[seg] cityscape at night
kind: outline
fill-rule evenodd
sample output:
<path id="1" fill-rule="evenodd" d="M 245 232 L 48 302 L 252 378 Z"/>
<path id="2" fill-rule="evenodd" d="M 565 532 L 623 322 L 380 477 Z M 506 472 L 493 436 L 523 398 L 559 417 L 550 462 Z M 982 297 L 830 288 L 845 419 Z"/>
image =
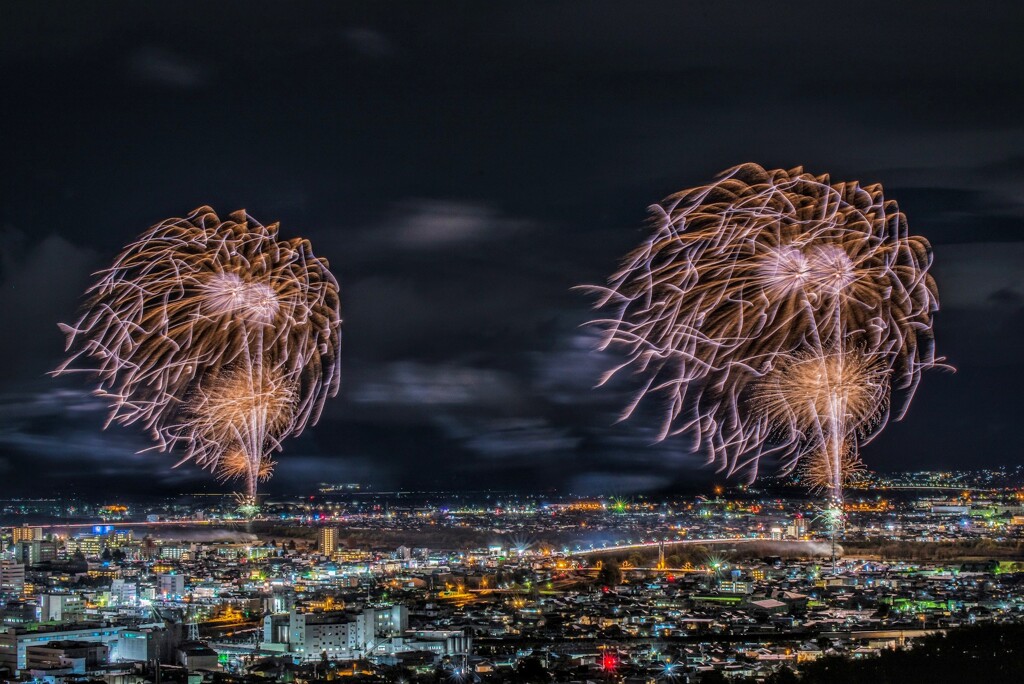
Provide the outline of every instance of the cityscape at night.
<path id="1" fill-rule="evenodd" d="M 91 677 L 124 678 L 139 670 L 136 663 L 173 655 L 167 673 L 205 671 L 244 676 L 303 678 L 460 676 L 472 681 L 603 681 L 700 681 L 716 674 L 740 681 L 762 681 L 831 658 L 865 659 L 951 629 L 1024 626 L 1024 468 L 997 471 L 921 472 L 867 478 L 846 496 L 845 526 L 835 546 L 818 502 L 786 481 L 760 487 L 715 487 L 702 495 L 665 498 L 544 496 L 500 491 L 374 491 L 356 483 L 321 483 L 307 495 L 266 498 L 257 517 L 244 516 L 231 496 L 192 494 L 156 499 L 8 499 L 1 502 L 7 553 L 0 580 L 9 598 L 3 610 L 3 665 L 13 672 L 46 673 L 60 659 L 84 658 Z"/>
<path id="2" fill-rule="evenodd" d="M 0 2 L 0 75 L 10 98 L 0 118 L 0 598 L 0 682 L 43 684 L 549 684 L 889 684 L 1024 681 L 1024 354 L 1024 127 L 1024 6 L 1016 3 L 645 3 L 177 2 Z"/>

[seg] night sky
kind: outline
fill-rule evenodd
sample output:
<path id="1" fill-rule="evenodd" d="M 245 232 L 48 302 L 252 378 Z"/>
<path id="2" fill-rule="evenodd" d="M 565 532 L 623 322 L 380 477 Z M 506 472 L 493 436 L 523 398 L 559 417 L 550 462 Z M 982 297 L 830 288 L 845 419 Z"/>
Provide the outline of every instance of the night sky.
<path id="1" fill-rule="evenodd" d="M 72 319 L 91 275 L 149 225 L 208 203 L 223 217 L 241 207 L 265 224 L 280 220 L 282 237 L 306 236 L 330 264 L 342 287 L 343 387 L 317 426 L 287 443 L 269 491 L 308 492 L 318 481 L 359 481 L 379 488 L 524 489 L 623 494 L 682 489 L 717 479 L 683 437 L 655 444 L 659 406 L 616 425 L 629 383 L 592 389 L 616 356 L 596 352 L 590 298 L 570 288 L 603 281 L 643 236 L 647 205 L 745 161 L 882 184 L 908 217 L 910 229 L 933 242 L 942 309 L 936 317 L 937 349 L 958 372 L 927 372 L 906 420 L 892 425 L 861 454 L 873 470 L 1021 464 L 1024 304 L 1024 4 L 1011 2 L 747 3 L 621 2 L 535 3 L 53 3 L 36 0 L 2 3 L 0 65 L 5 95 L 0 110 L 0 496 L 54 492 L 155 493 L 232 489 L 163 453 L 135 453 L 149 444 L 135 428 L 101 430 L 106 413 L 82 377 L 50 379 L 64 346 L 56 323 Z"/>

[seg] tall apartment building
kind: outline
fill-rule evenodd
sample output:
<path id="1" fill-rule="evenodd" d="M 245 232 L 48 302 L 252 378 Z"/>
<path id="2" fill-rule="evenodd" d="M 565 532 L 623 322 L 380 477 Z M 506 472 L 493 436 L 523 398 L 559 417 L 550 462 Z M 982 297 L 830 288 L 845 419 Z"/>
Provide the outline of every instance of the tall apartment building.
<path id="1" fill-rule="evenodd" d="M 337 548 L 338 536 L 338 529 L 331 527 L 321 527 L 318 531 L 317 543 L 318 549 L 318 554 L 326 556 L 332 556 Z"/>

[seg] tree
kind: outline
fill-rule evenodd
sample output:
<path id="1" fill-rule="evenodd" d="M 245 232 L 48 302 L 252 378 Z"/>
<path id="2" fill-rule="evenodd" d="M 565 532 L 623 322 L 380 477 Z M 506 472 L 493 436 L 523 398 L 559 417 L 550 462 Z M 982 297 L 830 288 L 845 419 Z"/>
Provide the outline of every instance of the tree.
<path id="1" fill-rule="evenodd" d="M 391 683 L 412 681 L 414 677 L 414 673 L 411 669 L 397 665 L 392 665 L 388 666 L 380 666 L 379 671 L 385 682 Z"/>
<path id="2" fill-rule="evenodd" d="M 519 661 L 516 668 L 516 681 L 533 684 L 536 683 L 549 682 L 552 676 L 548 672 L 539 658 L 533 657 L 528 657 Z"/>
<path id="3" fill-rule="evenodd" d="M 787 666 L 784 666 L 768 677 L 766 684 L 798 684 L 799 680 L 795 673 Z"/>
<path id="4" fill-rule="evenodd" d="M 880 684 L 926 682 L 1000 682 L 1019 681 L 1020 672 L 1024 671 L 1024 625 L 1012 624 L 1008 625 L 987 625 L 955 629 L 943 634 L 934 634 L 919 640 L 912 648 L 893 651 L 885 650 L 878 656 L 856 660 L 835 656 L 824 657 L 801 666 L 801 681 L 805 684 L 860 684 L 865 681 Z"/>
<path id="5" fill-rule="evenodd" d="M 614 586 L 621 583 L 622 575 L 620 567 L 618 563 L 611 558 L 603 562 L 602 566 L 597 575 L 597 580 L 599 584 L 607 586 Z"/>

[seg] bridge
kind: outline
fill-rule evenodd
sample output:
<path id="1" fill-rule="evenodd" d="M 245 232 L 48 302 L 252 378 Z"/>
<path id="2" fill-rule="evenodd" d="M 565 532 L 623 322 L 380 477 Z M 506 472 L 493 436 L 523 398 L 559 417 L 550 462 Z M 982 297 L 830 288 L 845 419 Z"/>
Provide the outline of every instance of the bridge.
<path id="1" fill-rule="evenodd" d="M 774 540 L 763 537 L 728 537 L 724 538 L 692 538 L 657 541 L 659 540 L 646 541 L 572 551 L 567 553 L 568 556 L 585 556 L 636 550 L 662 550 L 672 547 L 690 545 L 702 545 L 707 546 L 766 543 L 788 547 L 796 548 L 824 543 L 824 540 Z"/>

